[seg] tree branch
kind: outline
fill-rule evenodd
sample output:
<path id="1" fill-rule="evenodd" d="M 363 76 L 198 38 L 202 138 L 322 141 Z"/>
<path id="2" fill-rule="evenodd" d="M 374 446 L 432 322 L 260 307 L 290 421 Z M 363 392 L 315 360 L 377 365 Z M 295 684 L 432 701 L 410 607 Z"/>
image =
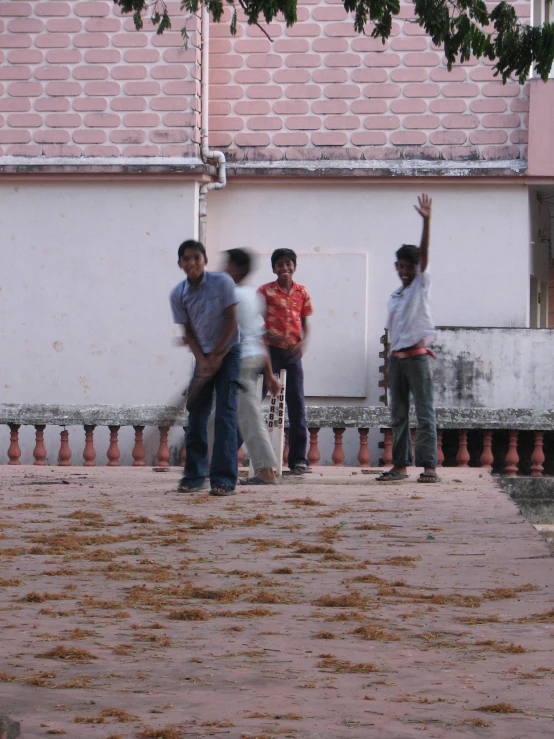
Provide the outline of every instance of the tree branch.
<path id="1" fill-rule="evenodd" d="M 488 59 L 495 62 L 494 68 L 504 83 L 514 76 L 523 85 L 533 69 L 543 80 L 547 80 L 554 62 L 554 23 L 548 23 L 541 26 L 522 25 L 513 4 L 503 0 L 489 13 L 485 0 L 413 0 L 416 18 L 407 21 L 419 24 L 437 47 L 443 46 L 448 70 L 456 62 L 467 62 L 471 57 Z M 224 14 L 224 3 L 232 5 L 231 34 L 236 34 L 237 5 L 245 12 L 248 24 L 257 26 L 270 42 L 272 38 L 260 22 L 261 18 L 268 24 L 281 14 L 288 28 L 297 22 L 297 0 L 181 0 L 181 8 L 195 15 L 204 3 L 214 22 L 219 22 Z M 392 20 L 400 14 L 400 0 L 342 0 L 345 10 L 354 16 L 354 28 L 359 33 L 386 41 L 392 33 Z M 166 0 L 113 0 L 125 13 L 132 14 L 135 28 L 143 28 L 142 13 L 152 7 L 151 21 L 159 34 L 172 27 Z M 371 23 L 372 29 L 370 33 L 365 30 Z M 181 31 L 186 39 L 186 28 Z"/>

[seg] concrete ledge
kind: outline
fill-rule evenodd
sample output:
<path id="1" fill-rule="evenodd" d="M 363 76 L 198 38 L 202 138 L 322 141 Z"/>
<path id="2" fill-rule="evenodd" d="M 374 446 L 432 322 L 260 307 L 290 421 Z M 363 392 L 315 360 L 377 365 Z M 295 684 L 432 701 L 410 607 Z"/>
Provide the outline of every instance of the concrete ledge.
<path id="1" fill-rule="evenodd" d="M 84 425 L 106 426 L 110 425 L 127 426 L 139 425 L 148 426 L 183 426 L 187 424 L 188 413 L 166 405 L 94 405 L 0 404 L 0 424 L 14 423 L 24 425 L 44 424 L 61 426 Z M 443 429 L 469 429 L 554 430 L 554 410 L 516 409 L 502 409 L 436 408 L 437 425 Z M 390 428 L 390 410 L 382 406 L 307 406 L 307 425 L 314 428 Z M 416 426 L 415 417 L 412 417 L 412 426 Z"/>
<path id="2" fill-rule="evenodd" d="M 228 178 L 263 177 L 354 178 L 413 177 L 443 177 L 463 178 L 520 177 L 526 174 L 528 163 L 524 160 L 508 160 L 494 161 L 476 160 L 454 161 L 438 159 L 358 160 L 331 160 L 273 161 L 237 162 L 229 161 L 227 165 Z M 6 157 L 0 157 L 0 175 L 28 174 L 121 175 L 144 174 L 164 175 L 181 174 L 215 174 L 215 168 L 205 165 L 200 158 L 190 157 L 52 157 Z"/>
<path id="3" fill-rule="evenodd" d="M 200 158 L 192 157 L 173 158 L 165 157 L 139 157 L 135 158 L 123 157 L 81 157 L 77 158 L 63 157 L 54 158 L 0 157 L 0 175 L 31 174 L 69 175 L 68 174 L 85 176 L 90 175 L 132 175 L 136 174 L 147 175 L 204 175 L 215 174 L 215 168 L 206 165 Z"/>
<path id="4" fill-rule="evenodd" d="M 522 160 L 486 161 L 482 160 L 454 161 L 419 159 L 421 160 L 333 160 L 311 161 L 285 161 L 229 162 L 227 168 L 228 178 L 253 176 L 260 177 L 310 177 L 314 178 L 363 177 L 367 178 L 396 177 L 508 177 L 521 176 L 526 173 L 527 162 Z"/>

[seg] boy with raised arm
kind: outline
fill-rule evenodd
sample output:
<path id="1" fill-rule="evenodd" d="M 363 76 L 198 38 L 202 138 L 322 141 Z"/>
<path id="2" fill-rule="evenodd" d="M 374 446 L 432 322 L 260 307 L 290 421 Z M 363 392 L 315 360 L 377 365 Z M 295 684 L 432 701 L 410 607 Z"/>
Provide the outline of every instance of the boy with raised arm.
<path id="1" fill-rule="evenodd" d="M 240 352 L 234 281 L 226 274 L 205 271 L 208 259 L 204 246 L 196 240 L 187 240 L 180 245 L 178 251 L 178 264 L 188 277 L 173 289 L 170 295 L 170 303 L 175 323 L 183 325 L 184 337 L 196 360 L 193 380 L 201 387 L 190 404 L 186 442 L 186 458 L 184 475 L 178 487 L 179 492 L 196 492 L 203 488 L 207 472 L 208 438 L 207 426 L 212 404 L 213 391 L 216 396 L 214 445 L 209 474 L 211 486 L 210 494 L 220 496 L 234 495 L 238 474 L 237 441 L 237 396 L 240 368 Z"/>
<path id="2" fill-rule="evenodd" d="M 310 295 L 305 287 L 293 281 L 297 263 L 296 253 L 292 249 L 282 248 L 274 251 L 271 257 L 272 270 L 278 279 L 259 288 L 259 292 L 266 302 L 265 326 L 266 339 L 269 349 L 273 372 L 278 373 L 285 368 L 287 372 L 286 391 L 285 396 L 289 420 L 289 444 L 288 467 L 295 474 L 302 474 L 311 471 L 306 455 L 308 433 L 305 412 L 302 359 L 303 347 L 308 335 L 308 318 L 313 313 Z"/>
<path id="3" fill-rule="evenodd" d="M 431 278 L 429 267 L 429 246 L 432 200 L 425 193 L 418 198 L 418 205 L 414 206 L 423 219 L 423 228 L 420 246 L 404 245 L 397 251 L 395 267 L 402 284 L 390 297 L 388 305 L 388 320 L 390 357 L 388 370 L 393 441 L 392 454 L 393 468 L 377 477 L 378 481 L 394 481 L 408 478 L 407 467 L 413 463 L 409 421 L 410 393 L 413 397 L 417 420 L 415 447 L 415 465 L 424 468 L 418 479 L 422 483 L 434 483 L 439 481 L 436 471 L 437 461 L 437 438 L 432 379 L 429 364 L 429 356 L 434 356 L 429 347 L 436 338 L 436 329 L 430 312 L 429 297 Z"/>

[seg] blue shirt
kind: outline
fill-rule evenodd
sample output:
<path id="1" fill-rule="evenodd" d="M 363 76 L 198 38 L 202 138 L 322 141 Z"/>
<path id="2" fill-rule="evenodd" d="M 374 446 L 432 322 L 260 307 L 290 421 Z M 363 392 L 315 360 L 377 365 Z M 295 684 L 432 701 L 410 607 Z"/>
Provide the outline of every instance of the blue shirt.
<path id="1" fill-rule="evenodd" d="M 170 294 L 170 303 L 174 322 L 180 324 L 189 323 L 202 350 L 206 354 L 212 351 L 223 329 L 224 323 L 224 310 L 237 303 L 235 292 L 235 284 L 231 277 L 225 273 L 205 272 L 201 281 L 197 287 L 193 287 L 187 278 L 173 289 Z M 238 327 L 228 343 L 232 345 L 239 343 L 239 332 Z"/>

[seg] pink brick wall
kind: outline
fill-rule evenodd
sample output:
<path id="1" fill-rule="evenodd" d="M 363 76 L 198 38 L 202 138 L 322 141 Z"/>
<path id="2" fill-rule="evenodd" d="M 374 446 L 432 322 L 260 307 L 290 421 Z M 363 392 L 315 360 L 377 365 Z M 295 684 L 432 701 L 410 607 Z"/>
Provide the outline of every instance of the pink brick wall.
<path id="1" fill-rule="evenodd" d="M 223 149 L 231 160 L 401 159 L 504 160 L 526 158 L 528 89 L 511 82 L 504 86 L 494 78 L 491 63 L 471 61 L 448 72 L 442 55 L 413 20 L 413 4 L 406 0 L 387 44 L 353 32 L 353 19 L 346 14 L 340 0 L 299 0 L 298 18 L 301 22 L 288 30 L 283 23 L 273 23 L 268 30 L 274 42 L 270 43 L 257 28 L 240 23 L 236 37 L 229 36 L 228 23 L 211 26 L 210 144 Z M 530 2 L 515 5 L 523 22 L 529 18 Z"/>
<path id="2" fill-rule="evenodd" d="M 197 49 L 198 39 L 192 27 L 190 49 L 185 52 L 179 29 L 185 21 L 178 2 L 168 2 L 176 30 L 158 37 L 146 21 L 144 31 L 136 33 L 131 18 L 122 17 L 112 2 L 99 0 L 70 2 L 45 0 L 3 0 L 0 4 L 0 155 L 34 157 L 129 157 L 154 156 L 177 157 L 198 155 L 199 59 Z"/>
<path id="3" fill-rule="evenodd" d="M 406 0 L 387 45 L 356 33 L 339 0 L 300 0 L 299 23 L 290 29 L 276 22 L 268 29 L 274 40 L 272 45 L 258 29 L 240 22 L 236 38 L 230 36 L 228 23 L 211 24 L 210 144 L 225 150 L 230 160 L 400 159 L 512 159 L 526 156 L 528 88 L 494 81 L 490 64 L 472 62 L 447 73 L 442 56 L 412 19 L 412 4 Z M 145 31 L 136 32 L 131 18 L 121 16 L 110 0 L 66 2 L 62 0 L 4 0 L 0 4 L 0 156 L 50 157 L 79 157 L 198 156 L 199 128 L 199 68 L 198 37 L 192 27 L 190 50 L 184 50 L 179 30 L 185 19 L 178 0 L 167 3 L 176 29 L 158 37 L 145 20 Z M 529 2 L 517 6 L 523 21 L 529 16 Z"/>

